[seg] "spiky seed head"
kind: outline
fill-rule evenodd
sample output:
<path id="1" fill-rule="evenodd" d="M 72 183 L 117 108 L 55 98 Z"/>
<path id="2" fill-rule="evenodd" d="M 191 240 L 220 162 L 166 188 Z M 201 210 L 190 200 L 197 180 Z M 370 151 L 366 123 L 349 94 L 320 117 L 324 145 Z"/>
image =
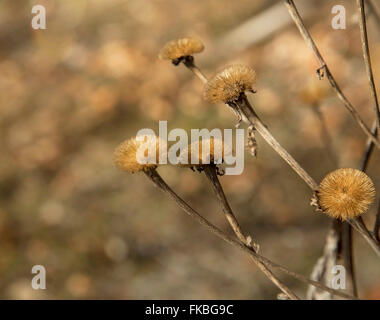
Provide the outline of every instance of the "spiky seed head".
<path id="1" fill-rule="evenodd" d="M 139 141 L 134 137 L 124 141 L 117 147 L 114 153 L 114 162 L 115 166 L 124 171 L 129 173 L 133 173 L 146 170 L 153 169 L 157 167 L 159 162 L 160 151 L 163 152 L 159 147 L 160 139 L 156 136 L 152 136 L 150 137 L 146 137 L 144 141 Z M 143 152 L 138 152 L 140 147 L 144 144 Z M 149 155 L 148 150 L 156 151 L 150 154 Z"/>
<path id="2" fill-rule="evenodd" d="M 180 38 L 182 39 L 174 40 L 169 42 L 160 50 L 159 54 L 159 58 L 165 60 L 175 60 L 183 57 L 190 56 L 196 53 L 202 52 L 204 49 L 204 45 L 200 40 L 192 38 Z"/>
<path id="3" fill-rule="evenodd" d="M 226 156 L 232 154 L 232 149 L 230 145 L 226 143 L 221 139 L 211 137 L 211 138 L 193 142 L 186 147 L 181 153 L 179 157 L 179 164 L 183 166 L 190 167 L 195 167 L 210 164 L 221 164 Z M 205 150 L 203 150 L 203 145 L 205 145 Z M 209 149 L 206 147 L 209 146 Z"/>
<path id="4" fill-rule="evenodd" d="M 375 189 L 372 180 L 363 172 L 359 170 L 350 168 L 341 168 L 330 173 L 324 178 L 320 184 L 318 191 L 318 200 L 322 211 L 335 218 L 341 219 L 342 220 L 355 218 L 367 211 L 370 205 L 374 201 L 375 195 Z"/>
<path id="5" fill-rule="evenodd" d="M 254 92 L 253 87 L 256 81 L 256 72 L 251 68 L 243 65 L 237 64 L 229 67 L 217 74 L 210 80 L 205 84 L 204 95 L 205 100 L 214 103 L 222 102 L 227 103 L 232 102 L 238 100 L 241 94 L 247 91 Z"/>

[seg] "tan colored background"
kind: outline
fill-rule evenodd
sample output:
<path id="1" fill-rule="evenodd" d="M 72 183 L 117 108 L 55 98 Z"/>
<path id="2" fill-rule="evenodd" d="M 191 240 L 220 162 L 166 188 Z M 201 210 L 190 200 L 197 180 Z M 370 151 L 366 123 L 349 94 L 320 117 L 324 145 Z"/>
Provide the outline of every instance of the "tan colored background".
<path id="1" fill-rule="evenodd" d="M 311 108 L 299 98 L 305 84 L 317 85 L 315 59 L 292 24 L 244 48 L 247 40 L 271 27 L 279 18 L 267 19 L 255 30 L 229 43 L 227 35 L 239 25 L 271 7 L 277 1 L 225 0 L 189 1 L 167 0 L 115 0 L 15 1 L 7 0 L 0 4 L 0 298 L 21 299 L 25 298 L 188 299 L 274 299 L 278 291 L 242 253 L 217 240 L 180 211 L 143 176 L 123 174 L 112 166 L 112 153 L 118 143 L 145 127 L 157 129 L 159 120 L 169 120 L 169 128 L 233 128 L 236 119 L 224 105 L 209 105 L 202 100 L 202 84 L 182 67 L 175 68 L 168 62 L 157 60 L 158 49 L 167 41 L 182 36 L 196 36 L 204 41 L 207 50 L 195 59 L 208 77 L 233 61 L 250 65 L 258 72 L 257 94 L 251 98 L 258 112 L 278 139 L 312 175 L 317 181 L 334 168 L 321 141 L 321 125 Z M 259 157 L 253 160 L 247 152 L 244 175 L 222 177 L 226 193 L 246 230 L 260 242 L 262 254 L 303 274 L 309 275 L 313 265 L 322 252 L 329 219 L 313 212 L 309 205 L 310 192 L 301 179 L 259 138 Z M 337 30 L 330 28 L 332 1 L 308 1 L 311 9 L 306 22 L 339 83 L 368 124 L 372 123 L 373 113 L 368 85 L 361 53 L 360 39 L 352 0 L 347 3 L 347 30 Z M 328 90 L 328 95 L 319 102 L 342 167 L 358 167 L 365 143 L 364 135 L 332 92 Z M 215 223 L 228 231 L 205 177 L 184 169 L 166 167 L 159 170 L 172 187 Z M 355 236 L 355 260 L 361 297 L 380 299 L 380 276 L 379 261 L 361 238 Z M 380 87 L 380 31 L 369 17 L 369 32 L 376 79 Z M 47 7 L 47 30 L 33 31 L 30 26 L 32 5 L 39 3 Z M 47 291 L 31 290 L 31 269 L 37 263 L 47 268 Z M 375 151 L 368 172 L 380 191 L 379 151 Z M 303 284 L 285 277 L 285 281 L 301 295 L 307 290 Z M 373 224 L 375 206 L 365 216 L 366 222 Z M 284 6 L 280 18 L 289 15 Z"/>

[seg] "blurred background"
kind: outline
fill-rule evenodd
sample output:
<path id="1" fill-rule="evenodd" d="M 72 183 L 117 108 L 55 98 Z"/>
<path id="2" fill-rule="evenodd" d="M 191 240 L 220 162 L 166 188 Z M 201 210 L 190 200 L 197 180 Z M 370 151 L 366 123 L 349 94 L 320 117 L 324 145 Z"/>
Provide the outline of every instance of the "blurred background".
<path id="1" fill-rule="evenodd" d="M 158 120 L 168 120 L 168 128 L 234 128 L 236 118 L 225 105 L 209 105 L 202 100 L 202 83 L 182 66 L 175 68 L 171 63 L 157 59 L 159 49 L 168 41 L 183 36 L 197 37 L 205 43 L 205 52 L 196 56 L 196 63 L 209 77 L 230 63 L 244 63 L 254 68 L 258 73 L 257 94 L 249 97 L 260 116 L 278 139 L 318 182 L 329 172 L 336 168 L 322 138 L 324 122 L 340 167 L 358 167 L 367 139 L 325 81 L 317 81 L 316 70 L 319 65 L 292 22 L 282 1 L 221 0 L 193 1 L 163 0 L 108 0 L 22 1 L 2 0 L 0 7 L 0 299 L 275 299 L 278 290 L 244 254 L 217 239 L 183 213 L 141 174 L 130 175 L 116 170 L 112 162 L 113 151 L 118 144 L 142 128 L 158 129 Z M 225 176 L 220 179 L 232 206 L 246 231 L 260 243 L 261 254 L 302 274 L 309 275 L 323 249 L 330 219 L 313 211 L 309 205 L 310 190 L 277 154 L 258 136 L 259 152 L 256 160 L 247 151 L 244 174 L 237 176 Z M 374 119 L 372 103 L 361 52 L 360 37 L 354 1 L 345 1 L 347 25 L 345 30 L 334 30 L 331 26 L 333 1 L 296 1 L 312 34 L 338 82 L 369 127 Z M 205 216 L 224 230 L 230 232 L 205 176 L 188 170 L 167 166 L 158 170 L 171 186 Z M 360 296 L 369 299 L 380 299 L 380 271 L 378 259 L 365 242 L 354 233 L 354 254 Z M 368 15 L 369 38 L 375 76 L 380 88 L 380 30 L 374 16 Z M 43 265 L 47 271 L 47 290 L 36 290 L 30 286 L 32 265 Z M 37 4 L 45 5 L 47 12 L 47 30 L 31 29 L 32 7 Z M 379 153 L 376 149 L 370 163 L 368 173 L 380 191 Z M 287 277 L 280 277 L 302 297 L 307 289 L 304 284 Z M 363 217 L 369 226 L 374 225 L 375 205 Z"/>

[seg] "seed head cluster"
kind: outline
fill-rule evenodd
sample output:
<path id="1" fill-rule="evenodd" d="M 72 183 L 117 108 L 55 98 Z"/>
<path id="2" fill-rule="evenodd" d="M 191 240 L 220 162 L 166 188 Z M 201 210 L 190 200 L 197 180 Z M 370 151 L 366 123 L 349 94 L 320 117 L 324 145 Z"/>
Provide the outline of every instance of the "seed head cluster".
<path id="1" fill-rule="evenodd" d="M 114 162 L 115 166 L 124 171 L 131 173 L 152 169 L 156 168 L 159 161 L 159 137 L 154 136 L 144 141 L 139 141 L 134 137 L 126 140 L 117 147 L 114 153 Z M 145 152 L 138 152 L 139 148 L 144 144 Z M 153 154 L 149 154 L 148 151 L 149 149 L 154 150 Z M 144 158 L 146 159 L 145 164 L 144 162 Z"/>
<path id="2" fill-rule="evenodd" d="M 318 192 L 319 204 L 323 212 L 324 212 L 331 216 L 342 220 L 355 218 L 367 211 L 370 205 L 374 201 L 375 195 L 375 189 L 372 180 L 363 172 L 359 170 L 350 168 L 342 168 L 329 173 L 320 184 Z"/>
<path id="3" fill-rule="evenodd" d="M 247 91 L 253 92 L 253 86 L 256 81 L 256 72 L 249 67 L 242 65 L 232 65 L 216 75 L 206 84 L 204 91 L 204 96 L 205 100 L 214 103 L 222 102 L 227 103 L 235 101 L 239 98 L 241 94 Z"/>
<path id="4" fill-rule="evenodd" d="M 174 40 L 169 42 L 160 50 L 159 54 L 159 58 L 165 60 L 175 60 L 183 57 L 190 56 L 196 53 L 202 52 L 204 49 L 204 45 L 200 40 L 192 38 L 180 38 L 182 39 Z"/>

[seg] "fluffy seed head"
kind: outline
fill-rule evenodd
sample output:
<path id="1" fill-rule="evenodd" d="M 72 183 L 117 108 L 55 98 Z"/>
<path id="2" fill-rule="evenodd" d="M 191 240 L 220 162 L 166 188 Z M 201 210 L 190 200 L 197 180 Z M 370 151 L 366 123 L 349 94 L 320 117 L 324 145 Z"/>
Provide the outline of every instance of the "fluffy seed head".
<path id="1" fill-rule="evenodd" d="M 225 156 L 229 155 L 233 152 L 231 146 L 226 143 L 221 139 L 211 137 L 211 138 L 200 141 L 196 141 L 188 145 L 181 153 L 179 157 L 179 164 L 185 166 L 191 167 L 195 166 L 199 166 L 207 164 L 221 164 L 223 161 Z M 208 150 L 206 146 L 203 151 L 203 145 L 210 146 Z"/>
<path id="2" fill-rule="evenodd" d="M 329 173 L 320 184 L 318 192 L 319 204 L 323 212 L 324 212 L 331 216 L 342 220 L 354 218 L 366 212 L 370 205 L 374 201 L 375 195 L 375 189 L 372 180 L 363 172 L 359 170 L 350 168 L 342 168 Z"/>
<path id="3" fill-rule="evenodd" d="M 232 65 L 216 75 L 206 84 L 204 91 L 204 96 L 205 100 L 214 103 L 222 102 L 226 103 L 236 101 L 240 97 L 241 93 L 244 93 L 245 91 L 249 91 L 253 92 L 253 86 L 256 81 L 256 72 L 249 67 L 242 65 Z"/>
<path id="4" fill-rule="evenodd" d="M 114 153 L 114 162 L 115 166 L 124 171 L 131 173 L 133 173 L 145 170 L 152 169 L 157 167 L 159 162 L 159 138 L 155 136 L 145 138 L 145 141 L 139 141 L 134 137 L 126 140 L 117 147 Z M 139 148 L 144 144 L 145 152 L 138 152 Z M 156 151 L 149 154 L 148 151 L 149 149 Z M 144 162 L 144 158 L 146 159 L 145 164 Z"/>
<path id="5" fill-rule="evenodd" d="M 200 40 L 192 38 L 180 38 L 182 39 L 174 40 L 169 42 L 160 50 L 159 54 L 159 58 L 165 60 L 175 60 L 186 56 L 190 56 L 196 53 L 202 52 L 204 49 L 204 45 Z"/>

